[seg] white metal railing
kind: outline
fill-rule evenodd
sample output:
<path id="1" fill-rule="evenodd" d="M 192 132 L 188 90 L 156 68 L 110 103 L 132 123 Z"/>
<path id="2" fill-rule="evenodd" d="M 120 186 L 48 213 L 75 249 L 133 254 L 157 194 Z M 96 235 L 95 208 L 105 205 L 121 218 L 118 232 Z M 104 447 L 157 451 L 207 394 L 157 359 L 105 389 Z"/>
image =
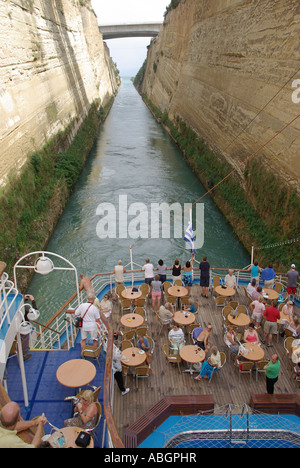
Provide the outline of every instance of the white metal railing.
<path id="1" fill-rule="evenodd" d="M 12 322 L 15 312 L 15 302 L 18 296 L 18 292 L 14 285 L 14 283 L 8 279 L 7 273 L 3 273 L 1 277 L 0 284 L 0 330 L 6 319 L 8 324 Z"/>

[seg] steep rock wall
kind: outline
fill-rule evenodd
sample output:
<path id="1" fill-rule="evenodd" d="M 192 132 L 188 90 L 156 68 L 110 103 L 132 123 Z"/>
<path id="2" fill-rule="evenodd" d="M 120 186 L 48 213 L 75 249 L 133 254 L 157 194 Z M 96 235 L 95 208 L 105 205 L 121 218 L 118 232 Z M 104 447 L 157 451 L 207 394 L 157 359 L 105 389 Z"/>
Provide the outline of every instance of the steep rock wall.
<path id="1" fill-rule="evenodd" d="M 246 158 L 256 151 L 300 113 L 300 102 L 292 99 L 294 80 L 300 79 L 300 55 L 299 44 L 300 22 L 300 5 L 298 0 L 264 0 L 259 2 L 255 0 L 181 0 L 177 8 L 169 12 L 159 35 L 151 44 L 141 92 L 157 107 L 162 111 L 166 110 L 170 119 L 175 122 L 177 115 L 233 167 L 237 167 Z M 275 173 L 290 187 L 300 189 L 300 117 L 259 152 L 259 163 Z M 238 172 L 241 182 L 247 190 L 242 167 Z"/>
<path id="2" fill-rule="evenodd" d="M 105 46 L 98 28 L 97 19 L 93 11 L 89 0 L 82 1 L 74 0 L 5 0 L 0 3 L 0 110 L 1 114 L 0 125 L 0 185 L 5 185 L 10 169 L 21 167 L 29 153 L 39 149 L 59 131 L 63 130 L 72 122 L 74 134 L 86 116 L 92 102 L 98 99 L 100 104 L 105 105 L 116 91 L 117 87 L 114 73 L 112 69 L 108 50 Z"/>

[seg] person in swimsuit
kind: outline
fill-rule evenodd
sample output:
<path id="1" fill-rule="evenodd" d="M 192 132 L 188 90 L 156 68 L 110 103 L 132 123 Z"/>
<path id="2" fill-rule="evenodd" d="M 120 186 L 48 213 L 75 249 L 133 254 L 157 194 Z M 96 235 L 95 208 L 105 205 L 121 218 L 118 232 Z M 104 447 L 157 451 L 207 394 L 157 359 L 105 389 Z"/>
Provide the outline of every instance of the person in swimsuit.
<path id="1" fill-rule="evenodd" d="M 199 335 L 196 339 L 196 344 L 207 353 L 208 352 L 210 348 L 209 343 L 210 334 L 212 330 L 212 326 L 210 323 Z"/>

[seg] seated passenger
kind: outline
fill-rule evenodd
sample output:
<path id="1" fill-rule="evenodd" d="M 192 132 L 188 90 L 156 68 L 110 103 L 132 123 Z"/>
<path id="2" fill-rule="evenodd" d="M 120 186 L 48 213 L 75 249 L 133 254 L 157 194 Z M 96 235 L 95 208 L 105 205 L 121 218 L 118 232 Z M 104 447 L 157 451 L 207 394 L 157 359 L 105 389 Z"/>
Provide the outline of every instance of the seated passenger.
<path id="1" fill-rule="evenodd" d="M 109 296 L 106 294 L 105 294 L 99 305 L 100 310 L 105 316 L 107 319 L 111 315 L 112 309 L 112 304 L 110 300 L 109 301 Z"/>
<path id="2" fill-rule="evenodd" d="M 234 288 L 235 290 L 237 286 L 236 279 L 235 275 L 233 275 L 234 271 L 233 269 L 229 269 L 228 272 L 228 273 L 225 277 L 225 286 Z"/>
<path id="3" fill-rule="evenodd" d="M 187 311 L 194 314 L 195 313 L 196 313 L 195 305 L 192 299 L 190 297 L 189 299 L 189 305 L 188 305 L 184 307 L 184 311 Z"/>
<path id="4" fill-rule="evenodd" d="M 182 347 L 183 347 L 185 343 L 183 330 L 175 324 L 174 324 L 168 335 L 168 336 L 172 350 L 174 350 L 174 354 L 177 354 Z"/>
<path id="5" fill-rule="evenodd" d="M 174 307 L 171 303 L 167 302 L 165 305 L 161 305 L 158 311 L 159 316 L 162 320 L 166 321 L 167 320 L 171 320 L 174 316 Z"/>
<path id="6" fill-rule="evenodd" d="M 94 427 L 97 420 L 97 406 L 94 400 L 93 392 L 90 390 L 85 390 L 81 395 L 79 403 L 76 405 L 75 410 L 76 415 L 72 418 L 65 420 L 64 423 L 65 426 L 74 426 L 86 429 Z"/>
<path id="7" fill-rule="evenodd" d="M 195 376 L 195 380 L 200 380 L 203 378 L 209 379 L 211 377 L 212 373 L 214 370 L 218 370 L 221 366 L 221 359 L 220 354 L 216 346 L 211 347 L 211 355 L 208 359 L 203 362 L 200 373 L 196 378 Z"/>
<path id="8" fill-rule="evenodd" d="M 251 281 L 251 283 L 249 283 L 246 289 L 248 295 L 252 298 L 252 294 L 256 291 L 256 280 L 254 277 Z"/>
<path id="9" fill-rule="evenodd" d="M 260 342 L 258 335 L 256 331 L 253 323 L 250 323 L 249 327 L 244 333 L 244 341 L 247 342 L 254 344 L 259 344 L 259 340 Z"/>
<path id="10" fill-rule="evenodd" d="M 257 288 L 252 292 L 251 296 L 253 300 L 253 301 L 258 299 L 262 294 L 262 288 L 261 286 L 257 286 Z"/>

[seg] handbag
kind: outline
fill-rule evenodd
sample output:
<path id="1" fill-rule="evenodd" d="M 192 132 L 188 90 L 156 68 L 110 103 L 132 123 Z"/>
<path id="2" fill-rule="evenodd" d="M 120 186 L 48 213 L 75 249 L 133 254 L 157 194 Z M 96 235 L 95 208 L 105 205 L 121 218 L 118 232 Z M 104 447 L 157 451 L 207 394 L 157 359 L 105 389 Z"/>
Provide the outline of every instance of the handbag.
<path id="1" fill-rule="evenodd" d="M 83 317 L 79 316 L 75 318 L 74 325 L 77 328 L 81 328 L 83 324 L 83 320 L 90 307 L 91 307 L 92 303 L 91 303 L 84 314 Z"/>
<path id="2" fill-rule="evenodd" d="M 81 431 L 77 437 L 75 441 L 75 443 L 77 446 L 85 448 L 86 447 L 89 445 L 91 439 L 91 435 L 86 432 L 82 431 Z"/>

